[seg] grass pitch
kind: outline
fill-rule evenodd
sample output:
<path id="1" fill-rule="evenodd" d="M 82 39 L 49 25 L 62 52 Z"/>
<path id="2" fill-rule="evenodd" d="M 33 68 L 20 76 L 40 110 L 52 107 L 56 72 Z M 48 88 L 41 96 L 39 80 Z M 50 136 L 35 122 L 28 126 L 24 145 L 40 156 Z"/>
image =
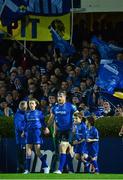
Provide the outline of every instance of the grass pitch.
<path id="1" fill-rule="evenodd" d="M 8 174 L 2 173 L 4 174 L 0 174 L 0 180 L 3 179 L 39 179 L 44 180 L 48 179 L 61 180 L 68 180 L 66 179 L 76 180 L 76 179 L 80 180 L 93 179 L 93 180 L 96 179 L 104 180 L 105 179 L 123 179 L 123 174 L 47 174 L 33 173 L 25 175 L 23 174 Z"/>

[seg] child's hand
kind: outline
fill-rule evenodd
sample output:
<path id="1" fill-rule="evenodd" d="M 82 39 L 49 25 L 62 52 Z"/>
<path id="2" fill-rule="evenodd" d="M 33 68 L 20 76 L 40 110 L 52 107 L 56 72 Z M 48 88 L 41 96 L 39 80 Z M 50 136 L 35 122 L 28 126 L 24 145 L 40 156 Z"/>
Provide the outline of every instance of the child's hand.
<path id="1" fill-rule="evenodd" d="M 45 128 L 44 133 L 44 135 L 48 135 L 50 132 L 48 128 Z"/>

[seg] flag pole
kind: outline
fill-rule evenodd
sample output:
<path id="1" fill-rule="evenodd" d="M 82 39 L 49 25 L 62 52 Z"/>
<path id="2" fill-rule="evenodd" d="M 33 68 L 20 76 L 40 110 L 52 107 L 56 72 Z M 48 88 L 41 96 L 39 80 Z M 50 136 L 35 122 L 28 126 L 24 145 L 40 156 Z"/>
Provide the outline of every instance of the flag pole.
<path id="1" fill-rule="evenodd" d="M 107 101 L 116 109 L 117 107 L 109 100 L 103 95 L 103 98 Z"/>
<path id="2" fill-rule="evenodd" d="M 38 57 L 34 56 L 30 50 L 22 43 L 19 40 L 16 40 L 11 34 L 3 30 L 3 29 L 0 29 L 3 33 L 7 34 L 12 40 L 15 40 L 22 47 L 24 48 L 24 51 L 26 53 L 28 52 L 30 56 L 32 56 L 35 60 L 39 60 L 39 58 Z M 26 41 L 26 40 L 25 40 Z M 25 43 L 26 43 L 26 42 Z"/>
<path id="3" fill-rule="evenodd" d="M 70 28 L 71 26 L 70 31 L 70 45 L 72 45 L 73 33 L 73 0 L 71 0 L 71 10 L 70 8 L 71 14 L 71 21 Z M 67 65 L 69 62 L 70 58 L 68 56 L 67 61 Z"/>
<path id="4" fill-rule="evenodd" d="M 24 53 L 23 51 L 24 55 L 24 62 L 26 59 L 26 40 L 24 40 Z"/>
<path id="5" fill-rule="evenodd" d="M 71 32 L 70 41 L 70 46 L 72 44 L 73 34 L 73 14 L 74 16 L 73 7 L 73 0 L 71 0 L 71 30 L 70 34 Z"/>
<path id="6" fill-rule="evenodd" d="M 24 55 L 26 55 L 26 40 L 24 40 Z"/>

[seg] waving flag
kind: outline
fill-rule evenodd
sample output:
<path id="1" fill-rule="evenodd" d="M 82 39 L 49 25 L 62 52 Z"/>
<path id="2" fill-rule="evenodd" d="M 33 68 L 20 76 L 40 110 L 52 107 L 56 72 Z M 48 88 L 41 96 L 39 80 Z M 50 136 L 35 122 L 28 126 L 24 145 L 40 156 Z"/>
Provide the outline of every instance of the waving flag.
<path id="1" fill-rule="evenodd" d="M 71 45 L 70 44 L 70 43 L 65 40 L 51 27 L 50 26 L 50 31 L 52 35 L 52 40 L 53 38 L 54 45 L 57 50 L 58 48 L 60 52 L 66 57 L 68 57 L 72 55 L 76 52 L 74 47 Z"/>
<path id="2" fill-rule="evenodd" d="M 11 25 L 12 22 L 16 22 L 17 20 L 22 18 L 27 12 L 26 8 L 26 4 L 24 0 L 5 0 L 2 5 L 0 10 L 0 14 L 1 20 L 3 26 L 7 26 Z"/>
<path id="3" fill-rule="evenodd" d="M 99 71 L 98 80 L 97 78 L 96 84 L 100 87 L 106 92 L 115 96 L 116 97 L 123 99 L 123 92 L 121 92 L 123 89 L 123 63 L 122 61 L 114 60 L 108 60 L 102 59 L 100 64 Z"/>
<path id="4" fill-rule="evenodd" d="M 118 47 L 112 44 L 107 43 L 99 39 L 95 36 L 92 38 L 92 43 L 95 44 L 101 56 L 101 59 L 116 59 L 116 55 L 120 52 L 123 51 L 123 48 Z"/>

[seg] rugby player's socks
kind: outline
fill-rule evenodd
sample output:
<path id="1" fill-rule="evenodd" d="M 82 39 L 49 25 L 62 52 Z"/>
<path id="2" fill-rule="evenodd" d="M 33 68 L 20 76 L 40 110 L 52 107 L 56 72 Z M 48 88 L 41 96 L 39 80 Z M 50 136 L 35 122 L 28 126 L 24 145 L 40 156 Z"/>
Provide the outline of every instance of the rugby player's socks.
<path id="1" fill-rule="evenodd" d="M 44 168 L 48 167 L 46 160 L 47 159 L 47 155 L 46 154 L 44 155 L 41 154 L 39 157 L 42 162 L 42 168 Z"/>
<path id="2" fill-rule="evenodd" d="M 84 162 L 84 172 L 86 173 L 90 172 L 90 163 L 88 162 Z"/>
<path id="3" fill-rule="evenodd" d="M 29 171 L 30 171 L 30 166 L 31 160 L 31 156 L 26 156 L 26 163 L 25 167 L 26 165 L 25 169 Z"/>
<path id="4" fill-rule="evenodd" d="M 91 162 L 95 169 L 95 172 L 99 172 L 98 163 L 97 165 L 97 160 L 92 160 Z"/>
<path id="5" fill-rule="evenodd" d="M 65 155 L 67 156 L 67 159 L 66 159 L 69 170 L 69 171 L 74 172 L 73 165 L 72 159 L 73 161 L 73 159 L 70 154 Z"/>
<path id="6" fill-rule="evenodd" d="M 64 165 L 65 165 L 66 159 L 66 154 L 62 154 L 61 152 L 60 157 L 59 166 L 58 171 L 59 169 L 62 173 L 63 169 Z"/>
<path id="7" fill-rule="evenodd" d="M 84 162 L 84 171 L 85 173 L 90 172 L 90 164 L 91 158 L 88 157 L 86 158 L 85 159 L 86 162 Z"/>
<path id="8" fill-rule="evenodd" d="M 22 148 L 22 156 L 23 168 L 25 171 L 26 167 L 26 150 L 24 145 Z"/>
<path id="9" fill-rule="evenodd" d="M 78 160 L 78 163 L 76 172 L 79 173 L 80 171 L 82 161 L 80 160 Z"/>

